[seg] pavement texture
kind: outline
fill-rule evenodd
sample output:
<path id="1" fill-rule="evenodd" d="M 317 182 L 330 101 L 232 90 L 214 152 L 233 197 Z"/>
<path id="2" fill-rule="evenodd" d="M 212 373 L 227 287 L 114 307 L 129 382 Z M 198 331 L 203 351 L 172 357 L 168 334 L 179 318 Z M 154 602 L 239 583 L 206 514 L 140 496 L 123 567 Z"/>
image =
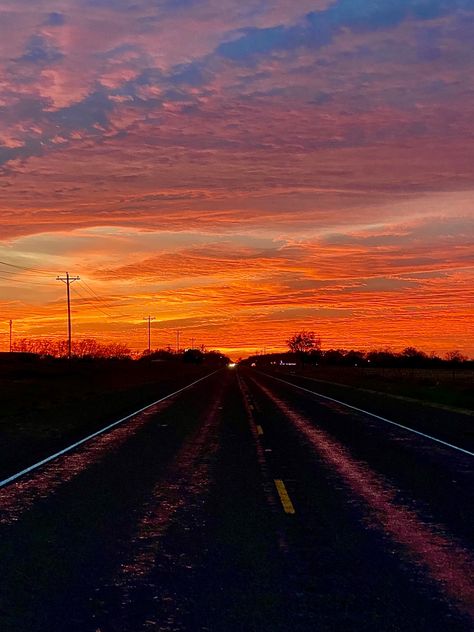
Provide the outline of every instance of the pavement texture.
<path id="1" fill-rule="evenodd" d="M 319 387 L 301 379 L 263 374 L 250 369 L 221 370 L 0 490 L 0 629 L 4 632 L 262 631 L 466 632 L 474 626 L 474 552 L 472 527 L 474 458 L 471 454 L 471 418 L 403 402 L 364 399 L 364 409 L 453 444 L 453 448 L 309 392 Z"/>

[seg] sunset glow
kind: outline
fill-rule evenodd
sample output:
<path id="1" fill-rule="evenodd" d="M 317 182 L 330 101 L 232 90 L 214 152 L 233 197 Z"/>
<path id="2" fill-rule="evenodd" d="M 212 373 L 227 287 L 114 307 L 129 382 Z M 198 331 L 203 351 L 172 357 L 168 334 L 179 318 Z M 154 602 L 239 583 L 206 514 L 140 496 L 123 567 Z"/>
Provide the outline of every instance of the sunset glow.
<path id="1" fill-rule="evenodd" d="M 474 6 L 465 0 L 246 0 L 100 0 L 0 0 L 0 262 L 0 350 L 8 350 L 10 318 L 15 337 L 66 337 L 65 286 L 55 279 L 67 271 L 82 278 L 72 286 L 73 336 L 124 342 L 136 351 L 147 348 L 147 315 L 153 315 L 152 348 L 174 346 L 179 329 L 183 348 L 194 344 L 222 350 L 234 358 L 260 350 L 281 351 L 291 333 L 304 328 L 318 332 L 324 348 L 416 348 L 442 354 L 454 348 L 474 357 L 474 48 Z"/>

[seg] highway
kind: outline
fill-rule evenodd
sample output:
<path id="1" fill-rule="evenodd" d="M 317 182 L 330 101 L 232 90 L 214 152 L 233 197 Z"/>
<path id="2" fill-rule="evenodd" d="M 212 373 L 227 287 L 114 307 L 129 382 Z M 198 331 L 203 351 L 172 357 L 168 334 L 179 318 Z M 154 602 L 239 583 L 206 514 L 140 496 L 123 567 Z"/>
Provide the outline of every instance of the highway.
<path id="1" fill-rule="evenodd" d="M 474 626 L 474 546 L 473 542 L 474 456 L 470 441 L 472 418 L 404 403 L 365 401 L 364 405 L 348 406 L 339 398 L 317 395 L 318 385 L 301 378 L 264 374 L 252 369 L 224 369 L 161 398 L 152 405 L 65 450 L 26 472 L 11 472 L 0 489 L 0 631 L 9 632 L 267 631 L 466 632 Z"/>

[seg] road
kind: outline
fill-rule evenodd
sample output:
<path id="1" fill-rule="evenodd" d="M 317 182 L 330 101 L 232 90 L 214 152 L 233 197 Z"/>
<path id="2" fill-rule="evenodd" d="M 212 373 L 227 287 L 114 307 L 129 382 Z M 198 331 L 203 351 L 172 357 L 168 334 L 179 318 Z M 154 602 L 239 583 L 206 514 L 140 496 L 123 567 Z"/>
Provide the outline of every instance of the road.
<path id="1" fill-rule="evenodd" d="M 442 432 L 444 443 L 438 443 L 436 412 L 394 410 L 394 421 L 408 427 L 390 424 L 388 416 L 375 417 L 312 393 L 318 386 L 295 378 L 269 376 L 249 369 L 219 371 L 0 488 L 0 629 L 5 632 L 251 631 L 374 631 L 458 632 L 472 629 L 474 618 L 474 554 L 472 524 L 474 459 L 462 433 Z M 455 418 L 453 428 L 473 421 Z"/>

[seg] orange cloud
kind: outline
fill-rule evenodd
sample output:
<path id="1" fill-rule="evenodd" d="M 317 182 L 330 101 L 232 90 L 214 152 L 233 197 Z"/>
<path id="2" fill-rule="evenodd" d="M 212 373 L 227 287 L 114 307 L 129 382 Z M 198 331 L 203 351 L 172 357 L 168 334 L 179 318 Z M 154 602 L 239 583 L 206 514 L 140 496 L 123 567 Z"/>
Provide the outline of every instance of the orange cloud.
<path id="1" fill-rule="evenodd" d="M 143 312 L 155 311 L 163 341 L 174 326 L 197 332 L 207 344 L 237 350 L 263 346 L 281 348 L 290 330 L 309 326 L 320 331 L 325 345 L 363 346 L 416 344 L 428 350 L 460 347 L 472 353 L 472 205 L 474 201 L 472 122 L 474 114 L 470 11 L 453 3 L 449 11 L 418 14 L 409 3 L 399 3 L 400 14 L 384 13 L 385 4 L 375 3 L 365 15 L 347 14 L 344 3 L 331 0 L 248 2 L 207 0 L 197 3 L 104 2 L 84 5 L 84 0 L 39 0 L 32 5 L 5 0 L 0 10 L 5 35 L 0 42 L 0 259 L 52 270 L 47 286 L 34 276 L 0 269 L 3 312 L 17 321 L 18 333 L 64 335 L 62 287 L 54 282 L 54 271 L 76 270 L 93 284 L 103 299 L 102 306 L 80 285 L 74 290 L 75 332 L 129 340 L 140 348 Z"/>

